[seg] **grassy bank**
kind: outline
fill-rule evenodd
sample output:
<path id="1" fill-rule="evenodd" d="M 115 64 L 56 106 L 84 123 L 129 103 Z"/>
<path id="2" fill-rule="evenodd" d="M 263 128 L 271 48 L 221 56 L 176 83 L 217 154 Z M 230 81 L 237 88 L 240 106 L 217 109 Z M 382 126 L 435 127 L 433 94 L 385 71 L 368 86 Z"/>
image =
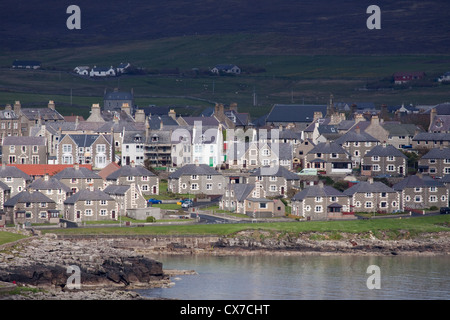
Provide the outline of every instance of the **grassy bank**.
<path id="1" fill-rule="evenodd" d="M 21 239 L 26 238 L 26 236 L 8 232 L 2 232 L 4 231 L 0 232 L 0 245 L 11 242 L 16 241 Z"/>
<path id="2" fill-rule="evenodd" d="M 276 232 L 297 233 L 310 232 L 359 233 L 363 233 L 371 231 L 376 234 L 380 232 L 387 232 L 395 234 L 399 232 L 408 232 L 411 236 L 422 233 L 429 232 L 433 232 L 450 231 L 450 215 L 409 218 L 376 219 L 345 221 L 320 221 L 298 222 L 253 223 L 243 224 L 224 224 L 202 225 L 155 226 L 149 226 L 132 228 L 128 227 L 88 228 L 64 229 L 59 230 L 43 231 L 57 234 L 106 235 L 215 235 L 224 236 L 245 230 L 264 230 Z"/>

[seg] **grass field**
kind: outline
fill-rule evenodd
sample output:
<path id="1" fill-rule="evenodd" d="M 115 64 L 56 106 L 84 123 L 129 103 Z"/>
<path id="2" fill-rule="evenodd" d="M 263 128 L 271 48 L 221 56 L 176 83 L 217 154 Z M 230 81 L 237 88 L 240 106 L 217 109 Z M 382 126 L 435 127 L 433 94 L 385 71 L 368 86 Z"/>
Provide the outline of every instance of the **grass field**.
<path id="1" fill-rule="evenodd" d="M 8 232 L 1 231 L 0 234 L 0 245 L 10 242 L 16 241 L 21 239 L 26 238 L 26 236 Z"/>
<path id="2" fill-rule="evenodd" d="M 440 216 L 395 219 L 377 219 L 346 221 L 326 221 L 260 223 L 238 224 L 189 225 L 169 226 L 148 226 L 136 228 L 118 227 L 98 228 L 92 229 L 86 228 L 66 229 L 47 231 L 43 231 L 61 234 L 91 234 L 114 235 L 151 235 L 155 234 L 168 235 L 215 235 L 226 236 L 244 230 L 264 230 L 278 232 L 296 233 L 309 232 L 329 232 L 362 233 L 370 231 L 375 233 L 382 232 L 389 232 L 394 234 L 400 231 L 407 231 L 412 235 L 429 232 L 449 231 L 450 215 L 442 215 Z"/>

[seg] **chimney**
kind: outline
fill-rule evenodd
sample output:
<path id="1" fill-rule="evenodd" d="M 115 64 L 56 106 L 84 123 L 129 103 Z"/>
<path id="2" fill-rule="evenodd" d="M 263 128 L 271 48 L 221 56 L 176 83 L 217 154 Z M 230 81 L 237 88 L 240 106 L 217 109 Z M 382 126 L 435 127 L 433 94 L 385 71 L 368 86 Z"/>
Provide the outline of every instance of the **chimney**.
<path id="1" fill-rule="evenodd" d="M 121 111 L 123 111 L 127 114 L 131 116 L 131 114 L 130 107 L 128 103 L 123 103 L 121 107 Z"/>
<path id="2" fill-rule="evenodd" d="M 319 119 L 323 118 L 323 116 L 322 112 L 318 111 L 316 111 L 314 112 L 314 116 L 313 120 L 315 121 Z"/>
<path id="3" fill-rule="evenodd" d="M 136 111 L 135 116 L 135 121 L 140 123 L 144 123 L 145 121 L 145 114 L 144 110 L 140 109 Z"/>
<path id="4" fill-rule="evenodd" d="M 44 176 L 44 181 L 49 181 L 49 175 L 47 172 Z"/>
<path id="5" fill-rule="evenodd" d="M 94 115 L 96 117 L 100 117 L 100 105 L 98 104 L 92 104 L 91 111 L 91 116 Z"/>
<path id="6" fill-rule="evenodd" d="M 133 161 L 135 160 L 131 161 L 130 165 L 133 169 L 135 166 L 135 162 Z"/>
<path id="7" fill-rule="evenodd" d="M 237 103 L 232 103 L 229 108 L 229 109 L 234 111 L 237 112 L 238 112 Z"/>
<path id="8" fill-rule="evenodd" d="M 429 129 L 431 128 L 434 122 L 437 115 L 437 110 L 434 108 L 432 108 L 430 112 L 430 122 Z"/>
<path id="9" fill-rule="evenodd" d="M 48 104 L 48 108 L 54 110 L 55 110 L 55 105 L 54 101 L 50 100 Z"/>
<path id="10" fill-rule="evenodd" d="M 374 181 L 372 177 L 369 177 L 368 180 L 369 183 L 372 184 L 373 184 Z"/>
<path id="11" fill-rule="evenodd" d="M 11 111 L 12 109 L 11 105 L 10 104 L 6 104 L 5 109 L 6 110 Z"/>
<path id="12" fill-rule="evenodd" d="M 80 166 L 79 168 L 79 163 L 75 163 L 73 167 L 74 167 L 75 170 L 79 170 Z"/>
<path id="13" fill-rule="evenodd" d="M 355 117 L 355 122 L 357 123 L 363 121 L 365 121 L 364 116 L 361 114 L 356 114 Z"/>
<path id="14" fill-rule="evenodd" d="M 169 114 L 168 112 L 168 116 L 172 118 L 172 119 L 176 121 L 176 111 L 175 113 L 174 109 L 170 109 Z"/>
<path id="15" fill-rule="evenodd" d="M 319 181 L 318 184 L 319 188 L 324 188 L 324 182 L 323 181 Z"/>
<path id="16" fill-rule="evenodd" d="M 356 134 L 358 134 L 359 136 L 360 132 L 360 127 L 357 125 L 355 129 Z"/>
<path id="17" fill-rule="evenodd" d="M 377 115 L 373 115 L 371 119 L 371 125 L 378 125 L 380 124 L 380 120 L 378 116 Z"/>
<path id="18" fill-rule="evenodd" d="M 21 109 L 21 105 L 20 101 L 15 101 L 14 108 L 14 112 L 17 114 L 15 115 L 20 115 Z"/>

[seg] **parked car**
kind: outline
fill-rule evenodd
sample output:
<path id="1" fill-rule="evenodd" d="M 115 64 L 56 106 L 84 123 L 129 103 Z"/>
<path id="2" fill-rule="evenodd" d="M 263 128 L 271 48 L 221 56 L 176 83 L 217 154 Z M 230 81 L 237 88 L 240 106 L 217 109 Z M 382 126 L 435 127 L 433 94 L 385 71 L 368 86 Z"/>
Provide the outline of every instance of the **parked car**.
<path id="1" fill-rule="evenodd" d="M 440 214 L 450 214 L 450 208 L 448 207 L 441 207 L 440 210 Z"/>
<path id="2" fill-rule="evenodd" d="M 149 199 L 148 202 L 150 204 L 161 204 L 162 202 L 163 201 L 159 200 L 152 198 L 153 199 Z"/>
<path id="3" fill-rule="evenodd" d="M 182 208 L 188 208 L 193 206 L 193 201 L 188 199 L 189 200 L 185 200 L 182 204 L 182 206 L 181 204 Z"/>

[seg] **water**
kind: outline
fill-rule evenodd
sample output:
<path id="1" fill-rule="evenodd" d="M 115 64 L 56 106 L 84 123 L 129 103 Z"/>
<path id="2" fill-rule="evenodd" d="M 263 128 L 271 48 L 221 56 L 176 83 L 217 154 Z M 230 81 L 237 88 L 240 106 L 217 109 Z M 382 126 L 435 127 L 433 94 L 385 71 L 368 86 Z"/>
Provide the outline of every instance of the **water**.
<path id="1" fill-rule="evenodd" d="M 169 288 L 157 288 L 137 291 L 144 297 L 189 300 L 343 300 L 402 300 L 448 300 L 450 292 L 450 256 L 313 256 L 227 256 L 223 257 L 197 256 L 161 256 L 156 259 L 162 261 L 164 269 L 195 270 L 199 275 L 186 275 L 173 277 L 174 286 Z M 380 289 L 368 289 L 367 279 L 373 275 L 366 270 L 371 264 L 380 267 Z"/>

